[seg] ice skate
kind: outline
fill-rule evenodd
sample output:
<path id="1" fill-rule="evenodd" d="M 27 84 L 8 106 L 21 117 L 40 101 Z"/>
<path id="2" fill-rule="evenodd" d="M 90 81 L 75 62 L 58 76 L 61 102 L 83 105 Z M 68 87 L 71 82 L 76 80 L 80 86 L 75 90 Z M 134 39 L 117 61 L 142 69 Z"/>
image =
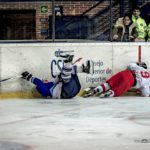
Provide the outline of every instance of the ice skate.
<path id="1" fill-rule="evenodd" d="M 72 62 L 73 60 L 74 55 L 73 54 L 74 51 L 73 50 L 71 51 L 57 51 L 55 52 L 55 56 L 58 57 L 64 58 L 64 61 L 68 62 Z"/>
<path id="2" fill-rule="evenodd" d="M 90 60 L 88 60 L 87 62 L 86 60 L 86 65 L 83 64 L 82 67 L 82 71 L 89 74 L 93 74 L 94 72 L 94 62 Z"/>
<path id="3" fill-rule="evenodd" d="M 101 98 L 105 98 L 114 97 L 114 91 L 110 90 L 108 90 L 108 91 L 101 94 L 100 95 L 99 97 Z"/>
<path id="4" fill-rule="evenodd" d="M 67 54 L 65 58 L 64 56 L 65 60 L 63 61 L 66 63 L 71 63 L 73 61 L 74 55 L 71 55 Z"/>
<path id="5" fill-rule="evenodd" d="M 94 87 L 91 87 L 84 89 L 85 92 L 83 96 L 85 98 L 92 96 L 96 94 L 94 89 L 96 88 Z"/>

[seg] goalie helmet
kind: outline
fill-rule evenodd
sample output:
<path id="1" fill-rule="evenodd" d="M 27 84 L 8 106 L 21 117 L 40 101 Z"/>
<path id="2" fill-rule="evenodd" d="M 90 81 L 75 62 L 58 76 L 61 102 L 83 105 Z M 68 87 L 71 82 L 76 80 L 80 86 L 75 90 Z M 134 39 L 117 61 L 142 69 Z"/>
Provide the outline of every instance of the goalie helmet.
<path id="1" fill-rule="evenodd" d="M 142 67 L 146 69 L 147 69 L 147 66 L 145 62 L 140 62 L 142 63 L 137 63 L 137 65 Z"/>

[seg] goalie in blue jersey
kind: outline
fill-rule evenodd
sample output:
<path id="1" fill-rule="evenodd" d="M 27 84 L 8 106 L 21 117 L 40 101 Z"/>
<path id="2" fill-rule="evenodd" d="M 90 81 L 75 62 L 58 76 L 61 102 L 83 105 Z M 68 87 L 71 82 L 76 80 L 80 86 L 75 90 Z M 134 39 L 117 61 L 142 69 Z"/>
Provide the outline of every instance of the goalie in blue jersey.
<path id="1" fill-rule="evenodd" d="M 61 99 L 66 99 L 75 97 L 79 92 L 81 88 L 80 82 L 78 78 L 77 73 L 82 73 L 80 72 L 87 73 L 93 73 L 94 69 L 94 63 L 91 61 L 90 60 L 86 61 L 86 64 L 78 67 L 78 66 L 72 64 L 73 59 L 74 55 L 64 54 L 66 55 L 61 55 L 58 57 L 63 57 L 64 59 L 64 64 L 60 74 L 58 75 L 57 80 L 56 82 L 51 82 L 45 83 L 41 80 L 33 76 L 33 75 L 26 71 L 22 73 L 22 78 L 28 81 L 30 81 L 37 86 L 36 87 L 36 88 L 39 93 L 44 97 L 46 98 Z"/>

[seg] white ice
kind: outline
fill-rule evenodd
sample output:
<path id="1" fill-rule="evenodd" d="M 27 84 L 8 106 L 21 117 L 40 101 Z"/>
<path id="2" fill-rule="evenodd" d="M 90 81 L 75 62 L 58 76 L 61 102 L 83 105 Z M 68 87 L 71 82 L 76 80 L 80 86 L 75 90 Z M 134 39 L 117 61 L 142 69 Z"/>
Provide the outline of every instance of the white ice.
<path id="1" fill-rule="evenodd" d="M 33 100 L 29 99 L 23 100 L 0 100 L 0 150 L 150 150 L 150 98 L 136 97 L 125 97 L 104 99 L 94 98 L 88 98 L 86 99 L 78 97 L 70 100 L 57 100 L 39 99 Z"/>

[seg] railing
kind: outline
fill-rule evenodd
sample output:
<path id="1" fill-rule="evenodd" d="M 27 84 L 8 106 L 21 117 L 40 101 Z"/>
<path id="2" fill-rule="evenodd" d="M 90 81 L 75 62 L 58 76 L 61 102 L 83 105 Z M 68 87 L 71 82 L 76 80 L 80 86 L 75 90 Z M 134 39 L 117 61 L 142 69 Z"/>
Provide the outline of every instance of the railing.
<path id="1" fill-rule="evenodd" d="M 3 13 L 0 14 L 1 30 L 1 34 L 0 38 L 4 40 L 5 39 L 7 40 L 10 34 L 14 36 L 8 39 L 10 40 L 13 39 L 22 40 L 20 39 L 27 40 L 26 35 L 30 32 L 33 40 L 49 40 L 49 41 L 53 39 L 52 32 L 55 33 L 54 41 L 77 39 L 82 40 L 108 41 L 111 40 L 112 27 L 113 27 L 115 23 L 118 18 L 123 16 L 127 12 L 128 12 L 132 9 L 133 5 L 133 1 L 129 0 L 94 0 L 96 1 L 89 0 L 72 0 L 74 3 L 74 7 L 76 6 L 76 2 L 78 1 L 78 5 L 82 5 L 87 4 L 87 1 L 93 2 L 91 7 L 87 6 L 88 9 L 84 8 L 85 11 L 78 15 L 77 16 L 78 12 L 73 14 L 69 13 L 62 16 L 62 18 L 55 16 L 55 24 L 52 20 L 52 16 L 50 11 L 51 7 L 51 3 L 53 0 L 44 0 L 45 4 L 47 4 L 48 8 L 47 13 L 44 14 L 40 13 L 41 9 L 41 5 L 40 0 L 18 0 L 20 2 L 30 2 L 28 1 L 34 2 L 30 5 L 35 6 L 30 10 L 34 10 L 34 13 L 28 11 L 27 4 L 25 10 L 24 8 L 25 14 L 23 11 L 23 17 L 21 17 L 23 22 L 25 21 L 24 17 L 28 16 L 27 20 L 28 26 L 23 23 L 18 28 L 25 29 L 29 26 L 34 28 L 34 36 L 32 35 L 32 31 L 26 32 L 16 32 L 17 28 L 12 25 L 12 30 L 10 27 L 6 29 L 5 23 L 3 18 L 8 18 L 7 11 L 8 11 L 10 16 L 11 16 L 10 10 L 15 11 L 18 10 L 21 15 L 20 9 L 15 8 L 12 10 L 13 5 L 12 4 L 9 11 L 8 8 L 8 3 L 6 9 L 1 8 L 5 2 L 13 2 L 18 1 L 16 0 L 0 0 L 1 10 Z M 55 0 L 58 3 L 54 6 L 60 5 L 60 7 L 64 7 L 66 12 L 67 4 L 72 5 L 68 0 Z M 139 0 L 140 5 L 143 6 L 149 2 L 149 0 Z M 29 16 L 33 16 L 32 21 L 29 25 Z M 16 23 L 20 21 L 14 21 L 13 18 L 9 17 L 9 19 Z M 19 33 L 22 35 L 18 38 L 15 38 L 18 34 Z M 9 35 L 5 36 L 4 34 L 6 30 Z M 26 13 L 30 13 L 30 14 L 25 16 Z M 45 22 L 40 21 L 42 18 Z M 73 9 L 79 9 L 78 7 Z M 44 37 L 42 34 L 44 31 Z M 19 6 L 23 5 L 21 3 Z M 38 8 L 38 11 L 35 9 Z M 4 16 L 2 15 L 4 12 Z M 51 27 L 55 27 L 54 29 Z M 47 30 L 44 29 L 47 28 Z M 29 30 L 24 30 L 27 31 Z"/>

